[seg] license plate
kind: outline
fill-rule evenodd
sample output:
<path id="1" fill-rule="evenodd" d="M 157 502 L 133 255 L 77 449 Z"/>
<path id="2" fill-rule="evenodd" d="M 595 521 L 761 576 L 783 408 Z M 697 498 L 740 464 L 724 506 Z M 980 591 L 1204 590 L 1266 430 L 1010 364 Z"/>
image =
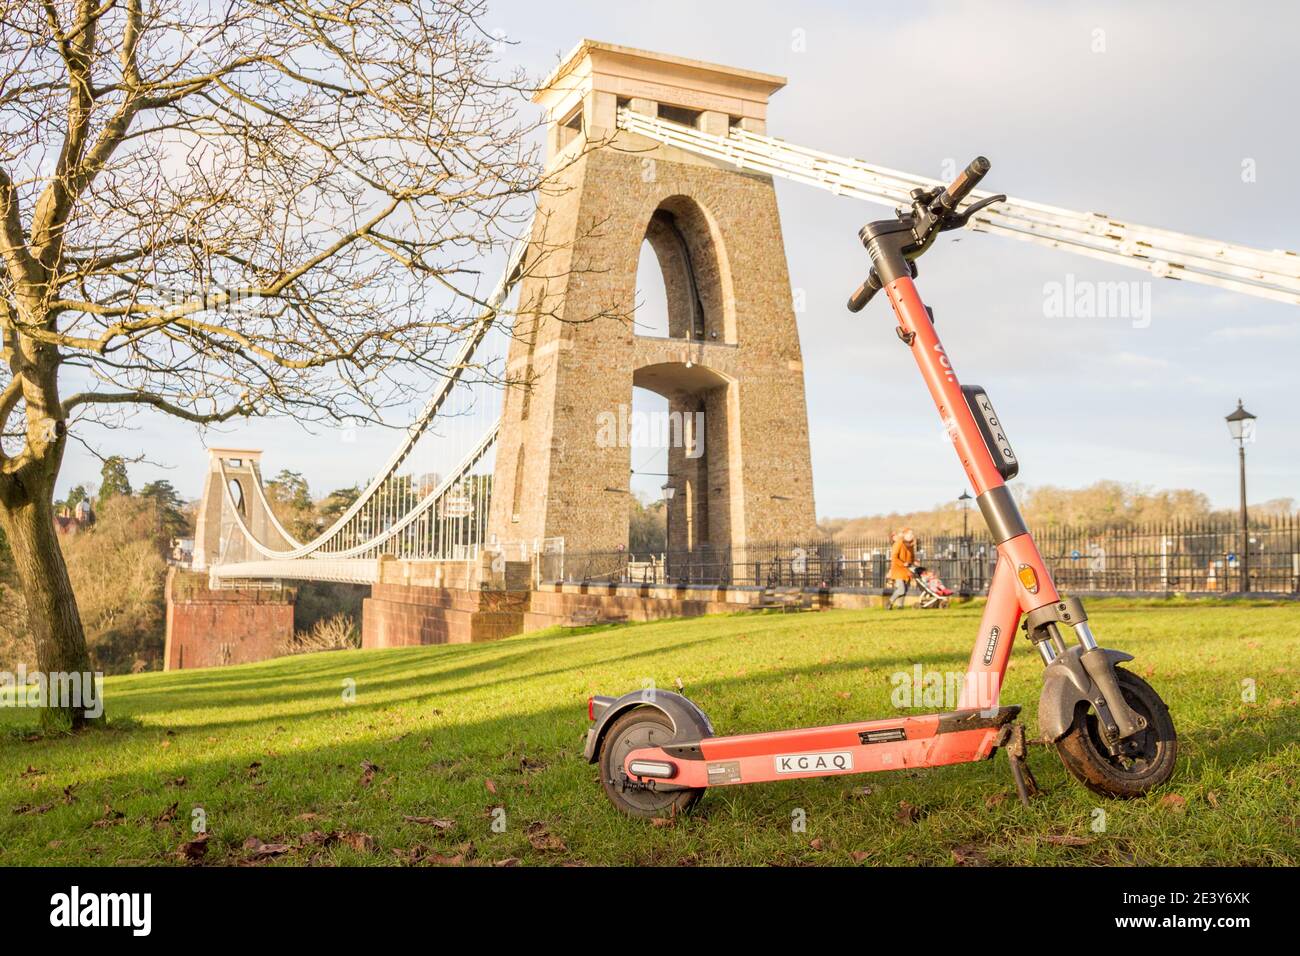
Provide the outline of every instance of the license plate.
<path id="1" fill-rule="evenodd" d="M 854 765 L 852 752 L 847 751 L 802 753 L 778 755 L 774 757 L 775 771 L 780 774 L 793 774 L 827 772 L 845 772 L 852 771 Z"/>

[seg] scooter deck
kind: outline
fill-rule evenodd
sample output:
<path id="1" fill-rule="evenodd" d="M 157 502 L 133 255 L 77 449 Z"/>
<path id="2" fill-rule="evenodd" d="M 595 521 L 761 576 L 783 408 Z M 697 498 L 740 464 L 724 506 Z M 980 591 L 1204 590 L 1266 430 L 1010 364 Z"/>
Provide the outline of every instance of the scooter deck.
<path id="1" fill-rule="evenodd" d="M 943 765 L 986 759 L 994 754 L 1001 729 L 1019 714 L 1019 705 L 988 710 L 968 710 L 754 734 L 714 737 L 634 750 L 627 754 L 623 769 L 629 780 L 653 784 L 657 789 L 707 787 Z M 672 776 L 632 772 L 666 764 L 672 766 Z"/>

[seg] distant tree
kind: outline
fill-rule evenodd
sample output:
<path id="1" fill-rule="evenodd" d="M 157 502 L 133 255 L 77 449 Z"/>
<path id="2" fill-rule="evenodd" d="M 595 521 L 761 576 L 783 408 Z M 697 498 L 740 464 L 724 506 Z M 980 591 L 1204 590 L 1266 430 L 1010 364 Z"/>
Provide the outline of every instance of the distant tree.
<path id="1" fill-rule="evenodd" d="M 183 537 L 189 529 L 189 520 L 184 512 L 185 503 L 170 481 L 163 479 L 145 484 L 141 489 L 139 495 L 141 499 L 153 502 L 158 518 L 158 527 L 164 546 L 169 546 L 172 538 Z"/>
<path id="2" fill-rule="evenodd" d="M 114 455 L 105 459 L 101 471 L 101 483 L 98 502 L 101 508 L 114 497 L 131 495 L 132 489 L 130 484 L 125 461 L 121 456 Z"/>
<path id="3" fill-rule="evenodd" d="M 287 507 L 300 510 L 311 510 L 313 505 L 307 480 L 301 473 L 283 468 L 274 479 L 265 484 L 268 497 L 283 504 Z"/>
<path id="4" fill-rule="evenodd" d="M 341 515 L 360 497 L 361 490 L 357 484 L 346 488 L 336 489 L 319 502 L 317 508 L 318 514 L 329 522 L 336 520 Z"/>
<path id="5" fill-rule="evenodd" d="M 300 473 L 283 468 L 275 478 L 265 484 L 266 495 L 272 511 L 276 517 L 289 533 L 300 540 L 310 539 L 317 530 L 319 516 L 316 512 L 307 481 Z"/>
<path id="6" fill-rule="evenodd" d="M 633 553 L 662 553 L 666 548 L 666 514 L 665 503 L 661 500 L 646 503 L 633 495 L 629 519 L 629 550 Z"/>

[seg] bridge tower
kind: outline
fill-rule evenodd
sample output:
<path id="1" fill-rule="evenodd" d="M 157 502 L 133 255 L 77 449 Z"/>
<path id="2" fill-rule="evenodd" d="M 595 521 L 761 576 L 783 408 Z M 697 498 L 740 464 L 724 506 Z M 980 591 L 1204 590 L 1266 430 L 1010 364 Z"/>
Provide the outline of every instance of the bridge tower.
<path id="1" fill-rule="evenodd" d="M 223 487 L 222 464 L 229 484 L 230 496 L 253 534 L 266 546 L 278 549 L 288 549 L 290 545 L 278 531 L 263 505 L 263 495 L 254 492 L 263 485 L 260 464 L 262 450 L 223 448 L 210 448 L 208 469 L 197 514 L 192 568 L 196 571 L 204 571 L 213 564 L 260 560 L 264 557 L 252 548 L 238 529 Z"/>
<path id="2" fill-rule="evenodd" d="M 586 40 L 555 70 L 535 99 L 546 111 L 548 163 L 558 185 L 545 191 L 534 226 L 529 257 L 544 256 L 540 269 L 521 284 L 519 315 L 507 373 L 524 387 L 508 389 L 498 445 L 489 536 L 499 543 L 561 537 L 568 553 L 621 550 L 628 545 L 631 459 L 626 423 L 634 386 L 653 390 L 669 402 L 668 524 L 671 550 L 740 550 L 747 544 L 804 539 L 816 531 L 802 360 L 772 178 L 721 164 L 616 128 L 616 111 L 623 107 L 725 136 L 731 127 L 764 134 L 768 98 L 786 83 L 781 77 Z M 633 323 L 639 252 L 648 239 L 663 274 L 668 308 L 668 335 L 641 335 Z"/>

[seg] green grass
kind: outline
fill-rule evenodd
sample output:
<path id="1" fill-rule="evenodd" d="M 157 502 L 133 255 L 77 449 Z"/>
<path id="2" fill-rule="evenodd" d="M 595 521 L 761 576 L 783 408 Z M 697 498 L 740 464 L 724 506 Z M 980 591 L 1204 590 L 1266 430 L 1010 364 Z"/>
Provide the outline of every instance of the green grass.
<path id="1" fill-rule="evenodd" d="M 961 669 L 969 651 L 980 608 L 731 616 L 536 634 L 485 645 L 326 653 L 222 669 L 109 678 L 106 686 L 108 727 L 71 737 L 31 738 L 32 711 L 0 709 L 0 864 L 177 864 L 195 806 L 207 814 L 207 863 L 360 864 L 407 862 L 642 864 L 1296 864 L 1300 859 L 1296 827 L 1300 812 L 1300 607 L 1262 604 L 1208 605 L 1093 602 L 1093 624 L 1103 643 L 1135 654 L 1132 666 L 1167 698 L 1180 734 L 1179 768 L 1171 784 L 1139 801 L 1111 802 L 1092 795 L 1067 777 L 1054 752 L 1034 747 L 1030 762 L 1046 792 L 1024 810 L 1014 800 L 1006 758 L 955 767 L 775 783 L 710 791 L 692 816 L 661 827 L 622 818 L 604 801 L 593 768 L 580 757 L 587 696 L 681 681 L 723 734 L 889 716 L 892 673 L 913 667 Z M 1040 682 L 1037 655 L 1021 640 L 1001 698 L 1034 712 Z M 252 838 L 288 849 L 262 858 L 244 844 Z M 1256 700 L 1243 702 L 1242 681 L 1255 681 Z M 504 808 L 504 832 L 492 829 L 495 807 Z M 807 831 L 793 832 L 791 816 L 802 810 Z M 344 681 L 355 681 L 355 702 L 344 702 Z M 1098 808 L 1106 812 L 1104 833 L 1092 829 Z M 405 816 L 452 821 L 447 830 Z"/>

